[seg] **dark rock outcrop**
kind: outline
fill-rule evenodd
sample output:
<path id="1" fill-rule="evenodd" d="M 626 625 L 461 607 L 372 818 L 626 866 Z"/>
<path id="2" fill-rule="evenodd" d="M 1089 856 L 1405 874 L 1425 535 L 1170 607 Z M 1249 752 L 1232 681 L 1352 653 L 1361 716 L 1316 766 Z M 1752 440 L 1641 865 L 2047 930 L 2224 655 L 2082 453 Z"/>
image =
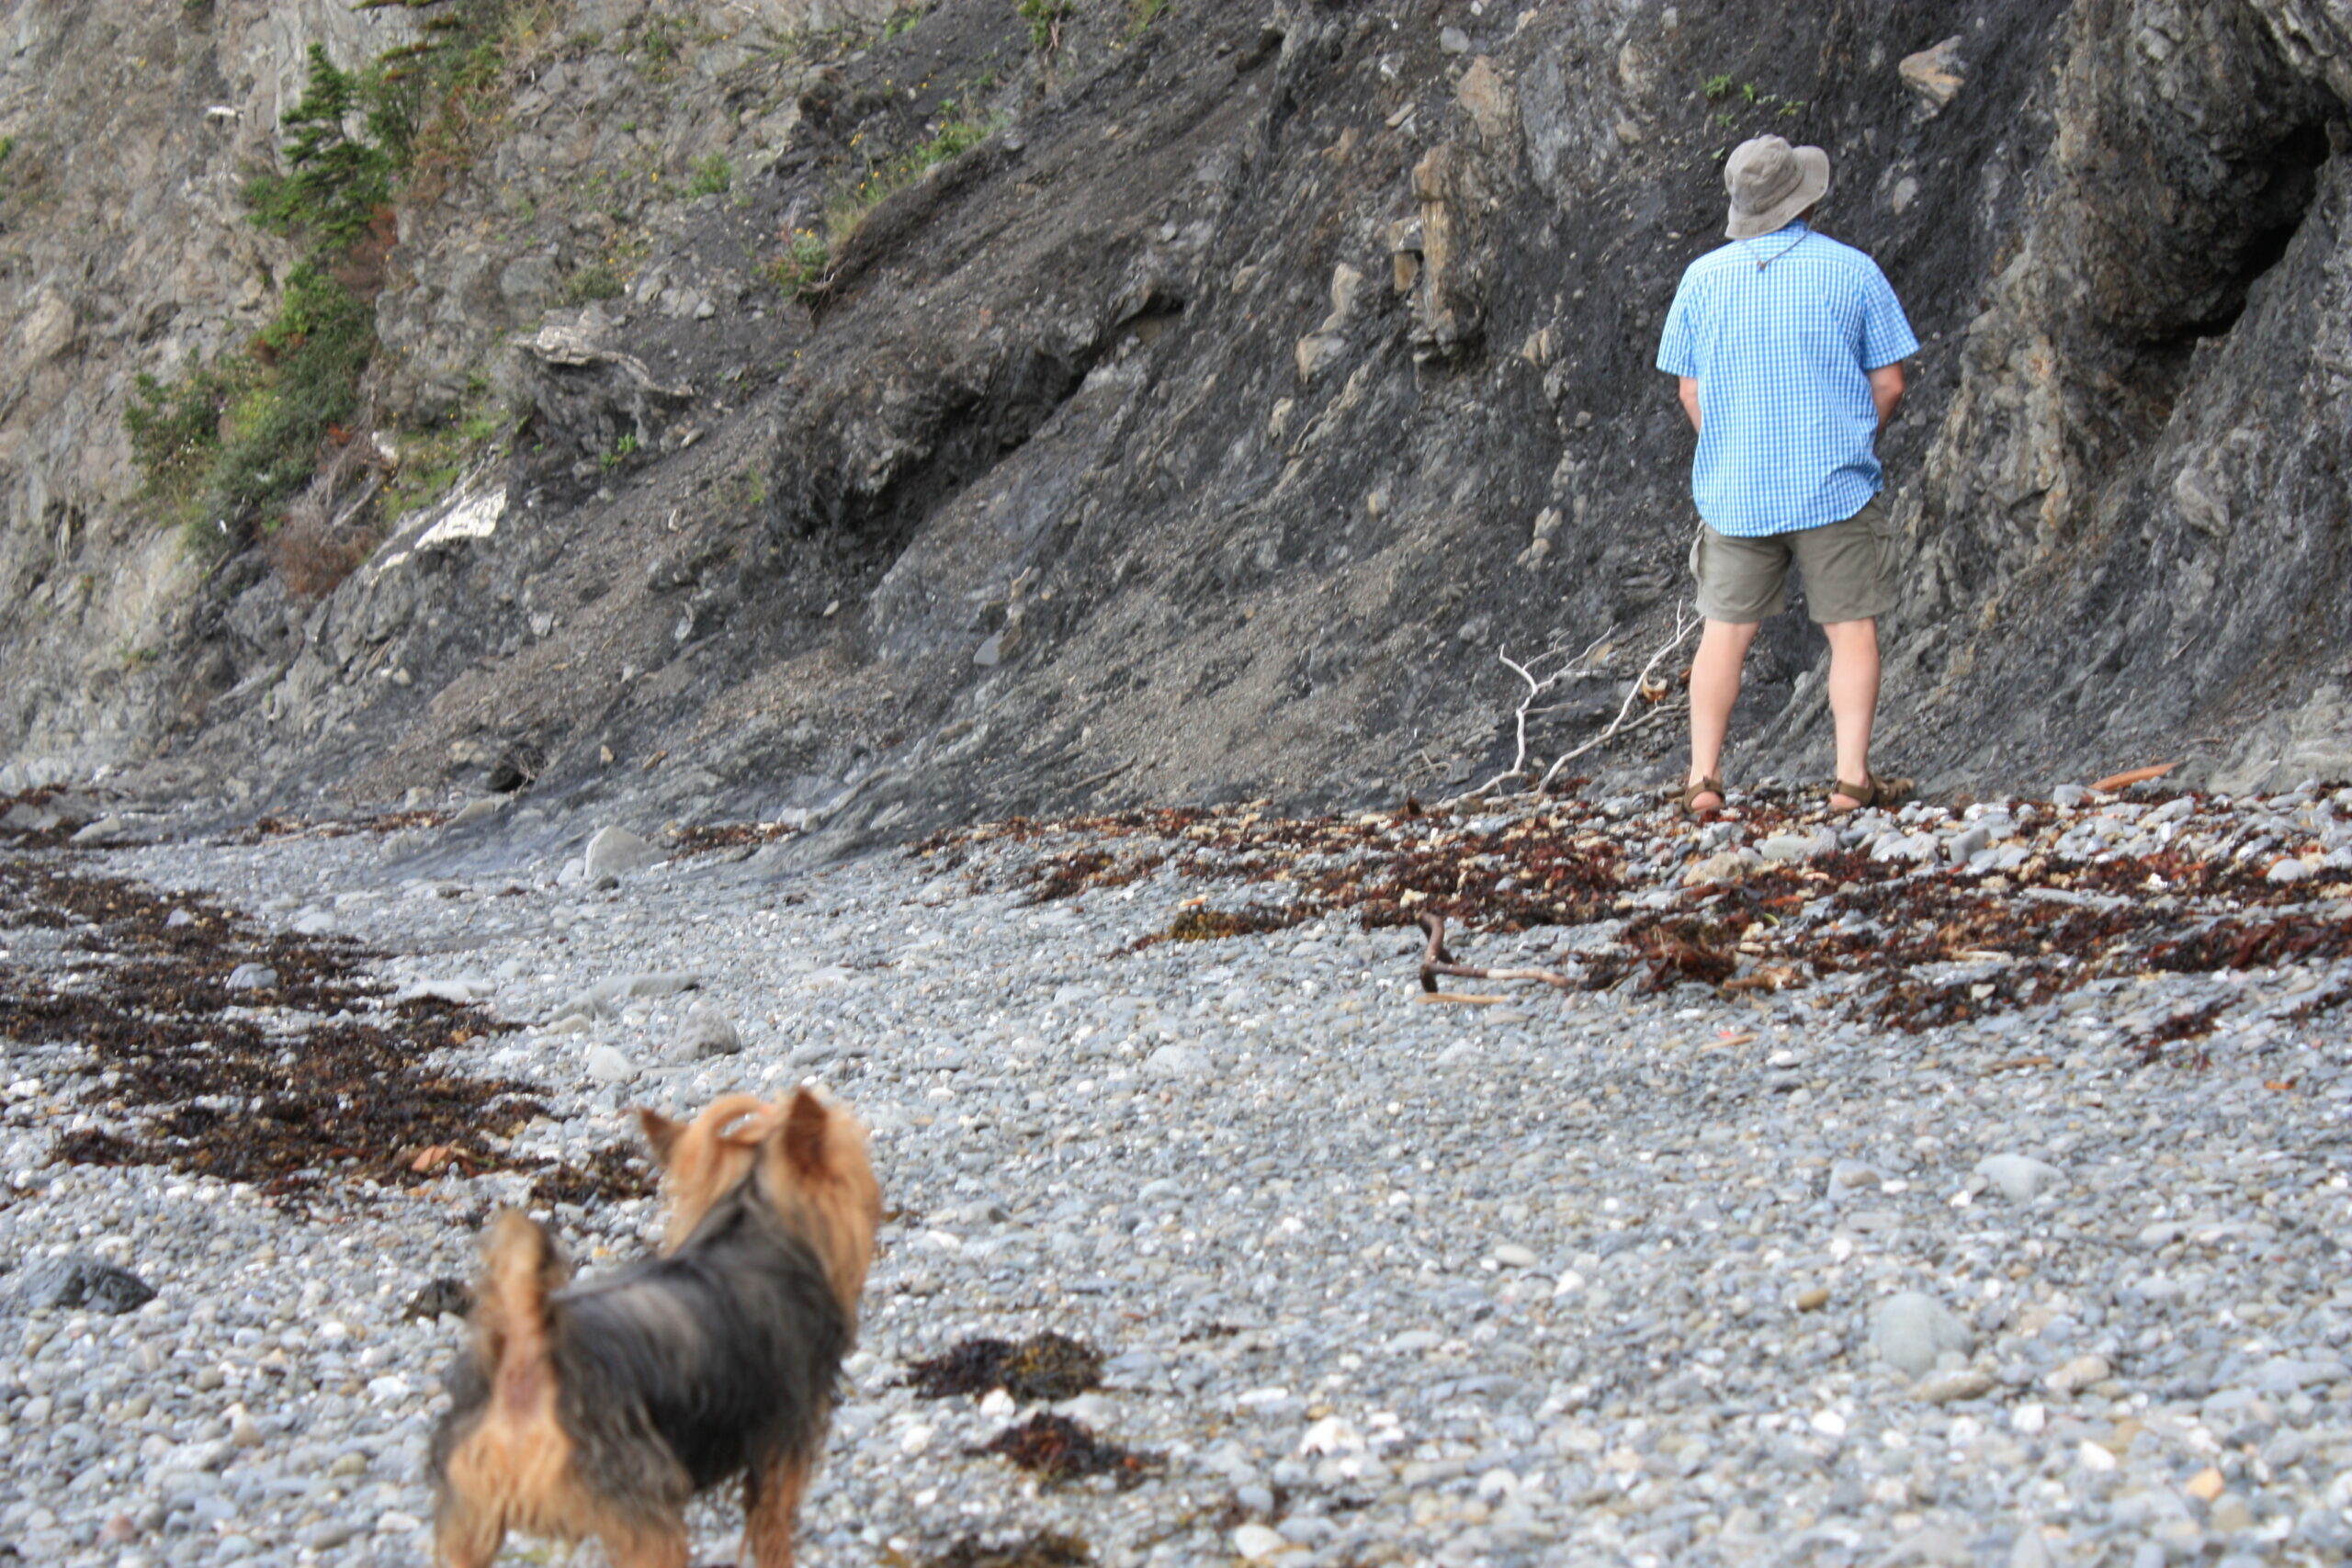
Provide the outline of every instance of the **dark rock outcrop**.
<path id="1" fill-rule="evenodd" d="M 1831 148 L 1838 174 L 1823 224 L 1882 259 L 1926 344 L 1884 454 L 1914 570 L 1891 633 L 1885 748 L 1939 786 L 1996 791 L 2179 756 L 2192 779 L 2244 785 L 2352 771 L 2346 706 L 2346 94 L 2352 89 L 2352 14 L 2339 5 L 2105 0 L 1695 8 L 1197 4 L 1159 17 L 1083 7 L 1048 59 L 1008 5 L 945 0 L 907 31 L 762 51 L 713 32 L 675 74 L 623 66 L 643 8 L 610 0 L 601 39 L 552 36 L 474 174 L 405 211 L 383 301 L 382 418 L 422 419 L 462 398 L 469 361 L 525 412 L 509 453 L 407 524 L 316 607 L 255 572 L 154 592 L 165 670 L 100 711 L 119 761 L 148 758 L 154 787 L 337 788 L 368 800 L 492 781 L 543 811 L 642 795 L 682 816 L 813 814 L 843 841 L 972 814 L 1263 793 L 1305 802 L 1446 793 L 1509 761 L 1515 679 L 1496 656 L 1611 644 L 1614 682 L 1560 703 L 1535 735 L 1552 751 L 1599 728 L 1686 597 L 1688 429 L 1651 357 L 1675 277 L 1720 231 L 1722 152 L 1767 129 Z M 1827 754 L 1818 636 L 1798 613 L 1770 626 L 1750 673 L 1743 771 L 1818 772 Z M 763 265 L 855 183 L 955 122 L 990 130 L 869 211 L 800 302 Z M 672 186 L 707 147 L 734 150 L 730 189 L 689 200 L 594 182 L 647 142 L 633 115 L 678 117 Z M 21 764 L 89 697 L 23 682 L 12 735 Z M 1675 732 L 1658 724 L 1590 761 L 1657 773 Z M 121 510 L 119 491 L 52 497 L 12 518 L 17 547 L 61 505 Z M 609 253 L 626 290 L 583 308 L 561 296 Z M 16 330 L 51 344 L 30 294 Z M 18 654 L 56 637 L 15 626 Z"/>

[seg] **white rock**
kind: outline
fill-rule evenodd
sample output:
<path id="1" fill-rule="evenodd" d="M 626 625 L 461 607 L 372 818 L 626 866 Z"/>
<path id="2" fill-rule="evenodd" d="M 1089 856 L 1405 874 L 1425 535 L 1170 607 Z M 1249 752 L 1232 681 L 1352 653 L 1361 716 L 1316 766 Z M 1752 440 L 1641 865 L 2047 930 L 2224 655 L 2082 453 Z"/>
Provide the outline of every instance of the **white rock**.
<path id="1" fill-rule="evenodd" d="M 690 1007 L 680 1032 L 669 1048 L 669 1055 L 679 1059 L 693 1060 L 740 1053 L 744 1045 L 734 1022 L 719 1009 L 707 1002 L 698 1001 Z"/>
<path id="2" fill-rule="evenodd" d="M 260 1446 L 264 1441 L 264 1435 L 243 1405 L 240 1404 L 232 1406 L 227 1414 L 230 1425 L 229 1440 L 235 1448 L 247 1449 Z"/>
<path id="3" fill-rule="evenodd" d="M 616 1085 L 628 1081 L 637 1076 L 638 1070 L 635 1065 L 625 1054 L 607 1043 L 590 1045 L 583 1056 L 583 1064 L 589 1076 L 599 1083 Z"/>
<path id="4" fill-rule="evenodd" d="M 583 874 L 590 882 L 608 874 L 618 875 L 639 871 L 660 863 L 665 856 L 650 842 L 624 827 L 609 826 L 597 831 L 587 842 L 583 859 Z"/>
<path id="5" fill-rule="evenodd" d="M 1337 1416 L 1329 1416 L 1317 1420 L 1306 1428 L 1300 1440 L 1298 1451 L 1301 1455 L 1326 1455 L 1363 1451 L 1366 1446 L 1365 1439 L 1353 1427 Z"/>
<path id="6" fill-rule="evenodd" d="M 1996 1185 L 2011 1202 L 2026 1203 L 2061 1181 L 2064 1174 L 2058 1168 L 2034 1157 L 2010 1153 L 1988 1156 L 1977 1163 L 1973 1172 Z"/>
<path id="7" fill-rule="evenodd" d="M 1965 1354 L 1972 1340 L 1966 1326 L 1932 1296 L 1915 1291 L 1897 1293 L 1882 1303 L 1874 1316 L 1871 1340 L 1881 1359 L 1909 1376 L 1918 1377 L 1935 1369 L 1939 1357 L 1950 1350 Z"/>
<path id="8" fill-rule="evenodd" d="M 2048 1374 L 2042 1381 L 2052 1391 L 2062 1395 L 2071 1395 L 2094 1384 L 2104 1382 L 2113 1375 L 2111 1364 L 2103 1357 L 2093 1353 L 2074 1358 Z"/>
<path id="9" fill-rule="evenodd" d="M 1779 863 L 1812 859 L 1835 850 L 1837 843 L 1836 835 L 1822 831 L 1811 833 L 1784 832 L 1769 836 L 1757 847 L 1765 862 Z"/>
<path id="10" fill-rule="evenodd" d="M 1492 1254 L 1494 1260 L 1504 1267 L 1515 1269 L 1532 1269 L 1539 1262 L 1538 1256 L 1533 1250 L 1520 1244 L 1504 1243 L 1493 1247 Z"/>
<path id="11" fill-rule="evenodd" d="M 1233 1530 L 1231 1539 L 1236 1554 L 1248 1561 L 1262 1561 L 1300 1548 L 1269 1527 L 1253 1522 L 1240 1525 Z"/>
<path id="12" fill-rule="evenodd" d="M 1170 1043 L 1163 1044 L 1155 1049 L 1143 1065 L 1146 1073 L 1165 1077 L 1191 1077 L 1205 1075 L 1210 1069 L 1210 1063 L 1205 1054 L 1197 1048 Z"/>
<path id="13" fill-rule="evenodd" d="M 1938 1373 L 1922 1380 L 1912 1391 L 1915 1396 L 1924 1402 L 1938 1404 L 1977 1399 L 1990 1392 L 1994 1385 L 1990 1374 L 1973 1369 L 1964 1370 Z"/>
<path id="14" fill-rule="evenodd" d="M 1705 857 L 1692 863 L 1683 874 L 1685 885 L 1698 886 L 1734 881 L 1763 864 L 1765 859 L 1756 852 L 1745 849 L 1724 851 Z"/>

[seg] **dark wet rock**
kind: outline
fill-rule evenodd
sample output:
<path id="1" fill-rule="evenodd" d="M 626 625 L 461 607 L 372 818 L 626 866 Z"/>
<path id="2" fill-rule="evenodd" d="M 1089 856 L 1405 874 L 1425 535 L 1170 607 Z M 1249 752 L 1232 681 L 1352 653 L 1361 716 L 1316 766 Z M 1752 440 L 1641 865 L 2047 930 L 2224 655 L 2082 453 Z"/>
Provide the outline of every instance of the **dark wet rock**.
<path id="1" fill-rule="evenodd" d="M 445 1314 L 466 1316 L 473 1306 L 473 1292 L 466 1280 L 445 1277 L 433 1280 L 418 1290 L 403 1309 L 402 1317 L 431 1322 Z"/>
<path id="2" fill-rule="evenodd" d="M 24 1309 L 92 1310 L 112 1314 L 133 1311 L 153 1298 L 156 1291 L 136 1274 L 85 1254 L 78 1253 L 27 1264 L 20 1274 L 15 1294 L 17 1306 Z"/>

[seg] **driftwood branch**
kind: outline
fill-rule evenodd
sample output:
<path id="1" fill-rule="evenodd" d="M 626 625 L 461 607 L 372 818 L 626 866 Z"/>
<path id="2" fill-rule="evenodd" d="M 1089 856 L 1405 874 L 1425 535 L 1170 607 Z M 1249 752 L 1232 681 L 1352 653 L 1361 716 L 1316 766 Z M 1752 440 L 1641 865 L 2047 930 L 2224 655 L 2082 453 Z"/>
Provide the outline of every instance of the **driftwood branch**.
<path id="1" fill-rule="evenodd" d="M 1602 731 L 1557 758 L 1535 785 L 1538 791 L 1547 786 L 1567 763 L 1600 747 L 1629 728 L 1628 719 L 1635 704 L 1648 688 L 1651 674 L 1660 662 L 1678 649 L 1702 623 L 1687 611 L 1678 610 L 1676 629 L 1670 640 L 1652 655 L 1634 680 L 1616 716 Z"/>
<path id="2" fill-rule="evenodd" d="M 1429 939 L 1419 971 L 1420 985 L 1425 993 L 1438 993 L 1437 976 L 1443 976 L 1490 981 L 1529 980 L 1547 984 L 1565 992 L 1577 984 L 1577 978 L 1557 971 L 1532 968 L 1493 968 L 1464 964 L 1456 961 L 1444 943 L 1444 920 L 1435 913 L 1423 913 L 1418 921 Z"/>
<path id="3" fill-rule="evenodd" d="M 1529 747 L 1528 728 L 1530 720 L 1557 710 L 1534 705 L 1548 693 L 1566 682 L 1602 675 L 1606 672 L 1583 668 L 1589 660 L 1610 640 L 1611 634 L 1605 633 L 1552 672 L 1539 677 L 1535 672 L 1544 661 L 1563 651 L 1556 646 L 1532 657 L 1524 665 L 1498 649 L 1498 660 L 1519 676 L 1527 688 L 1514 709 L 1515 751 L 1512 764 L 1469 793 L 1483 795 L 1507 781 L 1525 777 Z"/>
<path id="4" fill-rule="evenodd" d="M 1605 675 L 1605 671 L 1585 668 L 1586 662 L 1614 634 L 1609 634 L 1587 646 L 1583 651 L 1548 674 L 1536 673 L 1543 663 L 1559 651 L 1555 647 L 1522 663 L 1501 652 L 1498 660 L 1520 677 L 1526 689 L 1513 711 L 1515 750 L 1512 764 L 1468 793 L 1473 795 L 1487 795 L 1507 782 L 1528 778 L 1529 722 L 1558 710 L 1538 705 L 1544 696 L 1564 682 Z M 1686 611 L 1679 611 L 1672 637 L 1651 655 L 1633 682 L 1617 714 L 1604 728 L 1555 760 L 1532 786 L 1537 792 L 1548 786 L 1566 764 L 1656 720 L 1662 708 L 1636 716 L 1634 708 L 1651 690 L 1651 676 L 1660 663 L 1681 647 L 1702 622 Z"/>

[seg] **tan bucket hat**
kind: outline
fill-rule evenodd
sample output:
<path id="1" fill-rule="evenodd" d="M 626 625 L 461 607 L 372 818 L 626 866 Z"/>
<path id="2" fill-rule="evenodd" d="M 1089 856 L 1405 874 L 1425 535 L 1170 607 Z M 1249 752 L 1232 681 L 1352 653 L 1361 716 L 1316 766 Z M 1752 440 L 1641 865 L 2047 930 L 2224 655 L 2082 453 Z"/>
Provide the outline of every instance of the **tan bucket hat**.
<path id="1" fill-rule="evenodd" d="M 1724 185 L 1731 199 L 1725 234 L 1736 241 L 1777 231 L 1827 192 L 1830 175 L 1828 154 L 1817 146 L 1792 146 L 1781 136 L 1768 135 L 1745 141 L 1731 152 L 1724 165 Z"/>

